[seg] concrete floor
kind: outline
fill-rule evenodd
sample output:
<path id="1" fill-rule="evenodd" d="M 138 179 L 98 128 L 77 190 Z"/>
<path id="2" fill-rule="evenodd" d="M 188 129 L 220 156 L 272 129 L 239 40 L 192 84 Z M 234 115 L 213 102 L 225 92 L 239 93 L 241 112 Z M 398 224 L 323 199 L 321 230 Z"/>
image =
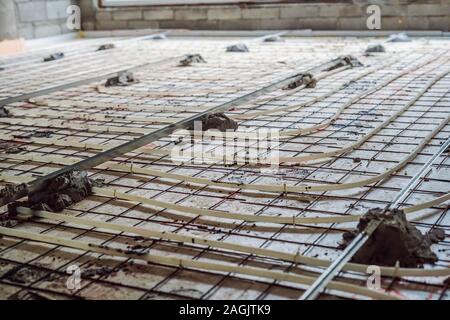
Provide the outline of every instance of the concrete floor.
<path id="1" fill-rule="evenodd" d="M 13 117 L 0 119 L 0 138 L 15 135 L 14 141 L 24 148 L 17 156 L 0 153 L 0 176 L 15 176 L 18 182 L 48 174 L 62 166 L 49 163 L 50 157 L 82 160 L 99 152 L 79 144 L 110 145 L 124 143 L 175 121 L 184 119 L 345 54 L 355 55 L 365 66 L 345 69 L 321 79 L 315 88 L 299 90 L 286 95 L 284 90 L 275 90 L 258 97 L 267 101 L 236 106 L 225 114 L 232 116 L 296 105 L 322 95 L 373 68 L 379 68 L 331 95 L 307 106 L 240 121 L 238 131 L 250 132 L 263 128 L 282 130 L 308 127 L 327 121 L 347 100 L 406 70 L 410 70 L 385 86 L 351 104 L 333 123 L 321 130 L 284 139 L 277 144 L 280 156 L 306 156 L 336 150 L 362 138 L 405 105 L 433 78 L 450 68 L 447 38 L 415 38 L 409 43 L 385 43 L 383 38 L 330 37 L 326 38 L 285 37 L 283 42 L 265 42 L 256 37 L 169 37 L 164 40 L 106 39 L 100 38 L 79 40 L 0 59 L 0 97 Z M 289 281 L 276 281 L 233 273 L 182 268 L 146 262 L 136 258 L 111 256 L 4 235 L 0 240 L 0 298 L 95 299 L 298 299 L 306 287 Z M 225 182 L 274 185 L 333 184 L 355 181 L 385 172 L 412 152 L 450 113 L 450 76 L 448 72 L 403 113 L 354 151 L 317 161 L 294 166 L 282 166 L 275 172 L 261 171 L 260 166 L 213 163 L 174 163 L 169 156 L 136 152 L 114 159 L 113 163 L 130 165 Z M 253 192 L 237 189 L 212 188 L 149 175 L 128 173 L 106 168 L 89 170 L 91 178 L 104 179 L 105 187 L 151 199 L 192 207 L 242 214 L 288 217 L 330 217 L 364 214 L 369 208 L 385 207 L 449 136 L 450 127 L 447 123 L 405 167 L 385 180 L 359 188 L 292 194 Z M 296 225 L 257 223 L 196 215 L 103 196 L 93 195 L 71 207 L 67 214 L 88 219 L 206 238 L 329 260 L 335 259 L 341 252 L 339 245 L 344 230 L 355 227 L 356 222 Z M 268 258 L 198 245 L 153 239 L 144 242 L 127 233 L 35 218 L 18 223 L 15 229 L 120 248 L 141 244 L 143 252 L 202 261 L 215 261 L 316 276 L 322 269 Z M 444 277 L 382 277 L 382 287 L 395 296 L 418 299 L 448 299 L 450 295 L 443 284 Z M 401 206 L 407 207 L 446 195 L 450 187 L 450 157 L 445 152 L 428 174 L 412 190 Z M 437 206 L 416 212 L 408 216 L 423 233 L 438 226 L 446 230 L 447 238 L 432 246 L 440 261 L 425 268 L 449 268 L 449 201 Z M 132 68 L 139 83 L 125 87 L 104 87 L 105 81 L 92 78 Z M 84 272 L 79 290 L 69 290 L 67 268 L 74 264 Z M 180 68 L 178 61 L 186 53 L 199 53 L 208 62 Z M 338 279 L 365 287 L 368 275 L 346 271 Z M 174 137 L 164 137 L 146 147 L 169 151 L 174 147 Z M 329 289 L 321 298 L 366 299 L 359 295 Z M 387 53 L 364 55 L 365 48 L 372 43 L 384 43 Z M 244 41 L 250 50 L 246 53 L 225 52 L 226 46 Z M 65 52 L 63 59 L 44 64 L 42 58 L 57 51 Z M 26 139 L 19 137 L 50 129 L 50 137 Z M 209 152 L 222 146 L 222 141 L 198 143 Z M 116 49 L 96 52 L 98 45 L 115 41 Z M 247 149 L 239 145 L 235 154 L 244 155 Z M 24 95 L 35 91 L 42 92 L 30 98 Z M 61 90 L 51 89 L 62 85 L 69 86 Z"/>

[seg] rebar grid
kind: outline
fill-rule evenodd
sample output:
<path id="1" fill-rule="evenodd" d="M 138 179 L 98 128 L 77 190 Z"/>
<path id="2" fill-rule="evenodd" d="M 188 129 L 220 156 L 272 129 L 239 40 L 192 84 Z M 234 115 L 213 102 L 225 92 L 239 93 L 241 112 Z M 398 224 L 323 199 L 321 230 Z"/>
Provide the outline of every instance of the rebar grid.
<path id="1" fill-rule="evenodd" d="M 0 295 L 22 297 L 28 292 L 59 298 L 198 298 L 202 299 L 221 298 L 299 298 L 303 287 L 295 284 L 217 272 L 197 271 L 151 264 L 147 265 L 128 259 L 109 257 L 67 248 L 4 237 L 0 239 L 1 283 Z M 163 54 L 184 54 L 189 43 L 206 57 L 207 64 L 184 68 L 171 65 L 149 70 L 145 68 L 136 72 L 141 81 L 138 85 L 102 92 L 93 84 L 53 93 L 41 98 L 53 101 L 87 102 L 112 105 L 85 110 L 89 114 L 104 114 L 113 110 L 116 116 L 166 117 L 170 119 L 189 117 L 198 108 L 204 109 L 230 100 L 291 73 L 318 64 L 317 56 L 311 57 L 311 52 L 323 53 L 322 61 L 335 57 L 340 46 L 329 49 L 322 44 L 308 43 L 313 50 L 304 50 L 304 41 L 290 39 L 281 45 L 250 44 L 258 48 L 249 55 L 224 53 L 223 48 L 230 41 L 201 41 L 193 44 L 187 41 L 152 42 Z M 115 159 L 114 163 L 124 163 L 215 180 L 273 184 L 340 183 L 380 173 L 408 154 L 450 111 L 448 86 L 450 79 L 447 75 L 429 90 L 402 115 L 352 153 L 337 156 L 324 163 L 281 168 L 277 173 L 261 173 L 257 166 L 226 166 L 215 164 L 174 164 L 169 158 L 136 153 Z M 450 66 L 447 51 L 434 52 L 419 41 L 405 47 L 395 46 L 392 56 L 402 59 L 311 106 L 242 122 L 239 130 L 251 131 L 266 127 L 280 129 L 311 126 L 329 118 L 341 104 L 365 87 L 369 87 L 398 71 L 431 58 L 435 60 L 402 77 L 346 109 L 335 123 L 323 130 L 299 137 L 291 137 L 281 142 L 279 154 L 291 156 L 310 154 L 345 146 L 361 137 L 405 104 L 429 79 Z M 312 200 L 302 200 L 296 195 L 252 193 L 240 190 L 225 192 L 203 186 L 187 185 L 179 181 L 108 170 L 90 170 L 93 178 L 104 178 L 108 187 L 150 198 L 195 207 L 222 210 L 226 212 L 310 217 L 355 214 L 362 214 L 369 208 L 385 206 L 407 180 L 447 137 L 450 127 L 446 126 L 406 167 L 385 181 L 355 190 L 304 193 Z M 117 199 L 93 196 L 71 207 L 75 216 L 191 235 L 199 235 L 217 240 L 233 242 L 327 259 L 332 259 L 339 254 L 338 244 L 343 230 L 353 227 L 355 223 L 285 226 L 243 222 L 174 213 Z M 22 134 L 45 128 L 52 130 L 54 138 L 104 144 L 128 141 L 140 135 L 126 133 L 127 128 L 157 129 L 165 125 L 141 123 L 133 120 L 95 121 L 69 119 L 63 126 L 39 125 L 39 121 L 50 119 L 43 111 L 58 113 L 64 109 L 23 103 L 14 103 L 8 108 L 15 112 L 37 110 L 36 117 L 22 117 L 36 122 L 35 126 L 1 123 L 0 133 L 5 135 Z M 250 265 L 309 274 L 318 269 L 251 255 L 159 240 L 146 241 L 144 251 L 170 253 L 198 260 L 229 260 L 237 265 Z M 128 244 L 141 243 L 136 238 L 125 234 L 45 220 L 25 221 L 15 228 L 126 248 Z M 399 278 L 383 277 L 383 288 L 408 298 L 445 299 L 448 295 L 441 278 Z M 429 174 L 413 189 L 403 205 L 407 206 L 429 200 L 447 193 L 449 162 L 447 153 Z M 299 103 L 327 91 L 328 86 L 342 83 L 362 71 L 358 67 L 343 71 L 321 81 L 315 89 L 305 89 L 283 98 L 263 104 L 255 110 L 264 110 Z M 117 266 L 118 270 L 107 275 L 83 278 L 82 290 L 70 293 L 65 285 L 67 266 L 74 263 L 86 269 L 101 265 Z M 27 176 L 48 174 L 59 166 L 40 162 L 5 159 L 1 162 L 1 174 Z M 24 155 L 90 157 L 96 152 L 68 146 L 42 145 L 26 141 Z M 425 209 L 414 215 L 416 225 L 424 233 L 434 226 L 448 230 L 447 207 Z M 126 132 L 95 132 L 71 129 L 69 125 L 77 124 L 102 125 L 122 128 Z M 39 269 L 24 283 L 11 280 L 11 273 L 5 272 L 14 267 Z M 439 257 L 438 267 L 448 267 L 448 241 L 442 241 L 434 247 Z M 341 273 L 340 279 L 365 286 L 366 276 L 352 272 Z M 194 109 L 187 112 L 153 112 L 152 109 L 168 105 Z M 273 63 L 273 55 L 283 52 L 283 59 L 296 62 L 289 66 Z M 386 61 L 386 56 L 365 57 L 365 64 L 378 64 Z M 168 137 L 153 144 L 158 148 L 168 149 L 174 146 Z M 80 54 L 87 66 L 97 63 L 94 54 Z M 121 105 L 140 105 L 145 111 L 120 110 Z M 366 41 L 356 42 L 348 51 L 357 52 L 366 46 Z M 330 291 L 331 297 L 360 298 L 340 292 Z M 159 93 L 171 92 L 175 89 L 181 96 L 154 96 Z M 36 88 L 23 81 L 18 86 L 27 91 Z M 228 114 L 245 112 L 247 108 L 243 106 Z M 232 92 L 216 92 L 230 87 Z M 55 74 L 61 71 L 55 66 Z"/>

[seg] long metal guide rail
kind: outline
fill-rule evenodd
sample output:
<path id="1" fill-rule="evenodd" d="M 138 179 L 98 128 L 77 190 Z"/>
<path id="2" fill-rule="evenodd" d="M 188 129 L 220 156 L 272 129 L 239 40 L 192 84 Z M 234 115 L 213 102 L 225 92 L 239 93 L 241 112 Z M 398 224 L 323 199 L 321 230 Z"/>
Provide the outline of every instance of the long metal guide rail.
<path id="1" fill-rule="evenodd" d="M 133 37 L 124 39 L 112 40 L 111 43 L 122 44 L 126 44 L 134 41 L 149 40 L 153 39 L 160 36 L 165 36 L 167 32 L 156 32 L 143 36 Z M 56 50 L 60 47 L 51 47 L 49 48 L 41 48 L 32 50 L 24 55 L 28 55 L 32 57 L 38 55 L 40 61 L 43 53 L 50 52 L 50 50 Z M 64 48 L 63 51 L 71 53 L 74 55 L 80 55 L 85 53 L 89 47 L 83 47 L 79 48 L 78 44 L 76 48 L 68 47 L 70 48 Z M 6 63 L 0 61 L 0 65 L 3 67 L 9 67 L 13 66 L 20 65 L 25 62 L 25 63 L 29 63 L 28 58 L 27 60 L 23 59 L 18 61 Z M 101 41 L 100 37 L 97 41 Z"/>
<path id="2" fill-rule="evenodd" d="M 113 72 L 111 72 L 97 76 L 79 80 L 67 83 L 60 85 L 49 87 L 44 89 L 21 95 L 0 100 L 0 107 L 9 104 L 25 100 L 31 98 L 67 89 L 78 86 L 87 84 L 98 81 L 117 75 L 117 73 L 127 71 L 133 71 L 143 67 L 155 66 L 164 64 L 179 59 L 186 57 L 186 55 L 180 55 L 182 56 L 171 57 L 161 60 L 154 62 L 147 63 L 124 69 Z"/>
<path id="3" fill-rule="evenodd" d="M 376 230 L 382 221 L 378 220 L 369 223 L 363 232 L 359 233 L 355 239 L 350 243 L 342 253 L 320 276 L 308 289 L 301 297 L 300 300 L 312 300 L 316 298 L 333 278 L 335 277 L 365 243 Z M 410 190 L 421 177 L 426 173 L 436 160 L 450 145 L 450 137 L 439 149 L 421 168 L 410 180 L 407 185 L 403 187 L 389 206 L 387 206 L 387 209 L 391 209 L 399 205 L 408 194 Z"/>
<path id="4" fill-rule="evenodd" d="M 164 64 L 174 60 L 180 60 L 186 57 L 186 55 L 182 55 L 180 56 L 170 57 L 159 61 L 141 64 L 133 67 L 123 69 L 113 72 L 111 72 L 97 76 L 70 82 L 60 85 L 48 87 L 40 90 L 7 98 L 0 101 L 0 107 L 8 104 L 51 93 L 58 91 L 63 90 L 97 81 L 105 79 L 114 76 L 119 72 L 128 71 L 133 71 L 139 69 L 139 68 Z M 150 40 L 160 36 L 165 36 L 167 32 L 160 32 L 138 37 L 134 37 L 127 39 L 116 40 L 115 43 L 126 44 L 132 42 Z M 262 40 L 268 37 L 275 36 L 279 36 L 284 34 L 287 32 L 282 32 L 278 33 L 272 33 L 252 39 L 252 41 Z"/>
<path id="5" fill-rule="evenodd" d="M 348 57 L 339 57 L 306 71 L 300 72 L 278 81 L 262 88 L 230 101 L 217 106 L 193 116 L 151 132 L 141 137 L 118 146 L 72 165 L 68 166 L 37 179 L 29 184 L 27 188 L 17 193 L 11 198 L 6 198 L 0 199 L 0 206 L 1 206 L 25 196 L 29 193 L 39 190 L 43 187 L 47 181 L 62 174 L 75 170 L 87 170 L 134 150 L 146 145 L 170 134 L 176 130 L 189 127 L 197 120 L 207 115 L 222 111 L 227 110 L 236 105 L 242 104 L 266 93 L 280 88 L 294 81 L 301 79 L 305 73 L 316 73 L 324 70 L 328 70 L 349 63 Z"/>

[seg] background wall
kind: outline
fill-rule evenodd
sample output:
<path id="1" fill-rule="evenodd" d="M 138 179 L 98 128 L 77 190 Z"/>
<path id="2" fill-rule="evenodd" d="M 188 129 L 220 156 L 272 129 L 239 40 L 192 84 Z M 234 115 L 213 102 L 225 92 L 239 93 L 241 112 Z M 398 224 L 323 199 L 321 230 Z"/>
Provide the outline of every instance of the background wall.
<path id="1" fill-rule="evenodd" d="M 86 30 L 128 29 L 139 28 L 170 28 L 242 30 L 267 29 L 304 29 L 327 30 L 366 30 L 366 9 L 369 4 L 377 4 L 381 5 L 382 23 L 382 30 L 435 30 L 448 31 L 450 24 L 450 0 L 348 0 L 326 1 L 318 1 L 314 4 L 309 1 L 298 1 L 301 3 L 254 5 L 162 6 L 152 7 L 108 8 L 98 8 L 95 0 L 80 0 L 83 14 L 83 25 Z"/>
<path id="2" fill-rule="evenodd" d="M 0 2 L 0 40 L 9 39 L 15 39 L 17 35 L 15 20 L 15 11 L 14 4 L 13 0 L 4 0 Z"/>
<path id="3" fill-rule="evenodd" d="M 66 27 L 67 7 L 73 3 L 81 6 L 83 30 L 133 29 L 154 28 L 166 29 L 170 28 L 238 30 L 277 29 L 349 30 L 366 30 L 366 9 L 369 4 L 377 4 L 381 6 L 382 30 L 433 30 L 450 31 L 450 0 L 354 0 L 318 1 L 314 3 L 299 0 L 298 3 L 254 5 L 247 4 L 229 5 L 158 6 L 107 8 L 100 8 L 97 0 L 14 0 L 16 28 L 18 35 L 27 39 L 58 35 L 70 32 Z"/>
<path id="4" fill-rule="evenodd" d="M 58 35 L 69 32 L 66 26 L 67 13 L 66 12 L 67 7 L 77 1 L 65 0 L 14 0 L 16 13 L 16 28 L 19 36 L 28 39 L 52 36 Z"/>

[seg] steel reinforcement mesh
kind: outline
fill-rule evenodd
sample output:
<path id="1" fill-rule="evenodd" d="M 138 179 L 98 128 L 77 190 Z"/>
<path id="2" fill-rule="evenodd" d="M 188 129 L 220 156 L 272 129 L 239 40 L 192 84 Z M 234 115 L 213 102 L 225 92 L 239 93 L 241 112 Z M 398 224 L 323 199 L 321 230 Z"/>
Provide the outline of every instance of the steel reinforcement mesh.
<path id="1" fill-rule="evenodd" d="M 297 90 L 272 90 L 225 113 L 240 120 L 238 132 L 256 132 L 261 129 L 286 130 L 303 129 L 326 122 L 349 100 L 393 77 L 397 78 L 355 101 L 343 110 L 331 124 L 306 134 L 282 136 L 274 147 L 281 157 L 298 157 L 338 150 L 362 139 L 406 105 L 434 78 L 442 76 L 404 111 L 352 151 L 299 164 L 281 164 L 277 170 L 262 170 L 264 165 L 207 161 L 175 162 L 170 151 L 177 147 L 203 154 L 213 153 L 243 156 L 256 147 L 254 140 L 246 144 L 221 139 L 180 142 L 177 135 L 168 136 L 113 160 L 109 164 L 148 169 L 223 182 L 288 186 L 348 183 L 381 174 L 409 155 L 450 113 L 450 57 L 444 40 L 416 39 L 408 43 L 385 43 L 386 53 L 364 54 L 365 47 L 376 40 L 368 38 L 286 38 L 283 42 L 269 42 L 245 38 L 169 38 L 165 40 L 101 39 L 85 40 L 31 53 L 0 59 L 0 99 L 6 99 L 80 80 L 85 83 L 5 105 L 11 116 L 0 118 L 0 176 L 17 177 L 17 182 L 32 180 L 67 165 L 64 161 L 78 161 L 229 101 L 345 54 L 355 55 L 364 66 L 341 69 L 319 80 L 316 87 Z M 109 255 L 5 235 L 0 238 L 0 298 L 33 299 L 121 298 L 130 299 L 298 299 L 307 286 L 289 281 L 274 280 L 252 275 L 147 262 L 135 257 Z M 104 188 L 174 204 L 229 213 L 276 217 L 338 217 L 363 214 L 371 208 L 385 207 L 449 136 L 450 125 L 446 124 L 403 168 L 382 181 L 351 189 L 294 193 L 256 191 L 237 188 L 225 188 L 99 166 L 89 171 L 90 178 L 102 180 Z M 263 223 L 183 212 L 114 197 L 95 194 L 68 208 L 65 214 L 86 219 L 203 238 L 333 261 L 341 252 L 342 233 L 355 227 L 357 222 L 306 224 Z M 194 243 L 139 237 L 127 232 L 35 217 L 20 220 L 13 229 L 130 250 L 134 253 L 182 258 L 202 262 L 216 262 L 317 277 L 324 268 Z M 383 291 L 399 297 L 423 299 L 449 299 L 444 277 L 384 277 L 381 283 Z M 450 185 L 450 154 L 445 151 L 427 174 L 410 191 L 401 205 L 406 207 L 435 199 L 448 193 Z M 408 216 L 423 234 L 437 227 L 449 232 L 448 201 Z M 105 80 L 89 81 L 93 77 L 133 67 L 138 83 L 124 87 L 104 87 Z M 432 247 L 439 259 L 435 265 L 426 265 L 425 269 L 446 268 L 449 264 L 449 236 Z M 365 288 L 369 274 L 347 271 L 335 279 Z M 80 268 L 82 277 L 79 289 L 69 290 L 67 268 L 73 264 Z M 328 289 L 320 299 L 364 299 L 364 295 Z M 186 67 L 179 66 L 180 55 L 199 52 L 206 61 Z M 226 46 L 241 42 L 247 44 L 249 52 L 225 52 Z M 63 59 L 44 63 L 41 59 L 55 51 L 66 52 Z M 115 50 L 96 51 L 97 46 L 106 42 L 117 42 Z M 261 114 L 244 120 L 245 115 L 256 112 Z M 314 97 L 317 101 L 302 107 Z M 273 152 L 265 150 L 261 158 Z"/>

